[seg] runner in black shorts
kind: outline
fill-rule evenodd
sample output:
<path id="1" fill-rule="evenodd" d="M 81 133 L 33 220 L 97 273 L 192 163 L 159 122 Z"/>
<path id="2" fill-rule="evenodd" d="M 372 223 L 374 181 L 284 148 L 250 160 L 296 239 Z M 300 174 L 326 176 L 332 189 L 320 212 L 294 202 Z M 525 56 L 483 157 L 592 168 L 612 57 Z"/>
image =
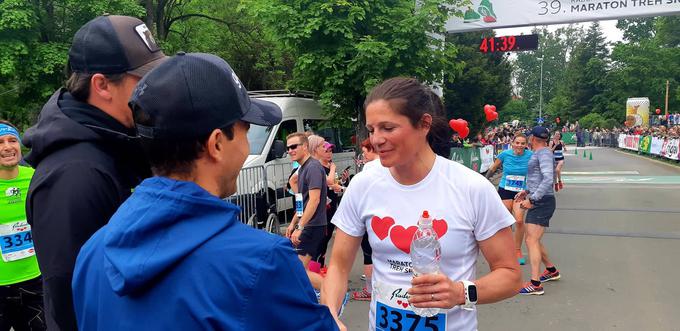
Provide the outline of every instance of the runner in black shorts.
<path id="1" fill-rule="evenodd" d="M 544 294 L 543 282 L 560 279 L 560 274 L 553 263 L 549 260 L 547 250 L 541 241 L 546 227 L 548 227 L 550 219 L 555 211 L 556 205 L 553 188 L 554 174 L 554 159 L 552 151 L 546 144 L 550 134 L 546 128 L 538 126 L 532 129 L 530 141 L 534 153 L 529 161 L 528 168 L 526 189 L 517 195 L 517 200 L 521 200 L 521 207 L 528 210 L 526 218 L 526 242 L 529 252 L 531 267 L 531 280 L 520 290 L 520 294 L 529 295 L 540 295 Z M 541 261 L 546 266 L 546 270 L 539 277 L 539 272 Z"/>
<path id="2" fill-rule="evenodd" d="M 311 157 L 308 147 L 308 138 L 302 133 L 293 133 L 287 137 L 287 149 L 292 161 L 300 163 L 298 174 L 298 192 L 302 194 L 304 210 L 302 216 L 295 215 L 291 221 L 291 225 L 285 234 L 290 237 L 293 245 L 297 247 L 298 256 L 302 262 L 314 288 L 318 290 L 322 284 L 322 276 L 309 270 L 309 263 L 314 256 L 318 256 L 324 238 L 327 223 L 326 214 L 327 185 L 325 171 L 319 161 Z"/>
<path id="3" fill-rule="evenodd" d="M 564 162 L 564 154 L 567 150 L 566 147 L 561 139 L 561 134 L 558 130 L 553 134 L 553 138 L 550 142 L 549 146 L 552 151 L 554 155 L 555 165 L 556 180 L 554 186 L 556 191 L 563 189 L 563 183 L 561 177 L 561 172 Z"/>
<path id="4" fill-rule="evenodd" d="M 503 173 L 499 183 L 498 192 L 504 205 L 513 215 L 516 221 L 514 235 L 516 250 L 516 254 L 520 265 L 524 265 L 527 262 L 522 253 L 521 249 L 525 231 L 524 224 L 524 217 L 525 211 L 520 206 L 520 201 L 514 201 L 516 194 L 525 189 L 528 163 L 533 152 L 526 150 L 527 144 L 527 139 L 524 134 L 519 133 L 513 137 L 511 148 L 500 153 L 495 161 L 487 172 L 486 177 L 490 178 L 499 166 L 503 166 Z"/>

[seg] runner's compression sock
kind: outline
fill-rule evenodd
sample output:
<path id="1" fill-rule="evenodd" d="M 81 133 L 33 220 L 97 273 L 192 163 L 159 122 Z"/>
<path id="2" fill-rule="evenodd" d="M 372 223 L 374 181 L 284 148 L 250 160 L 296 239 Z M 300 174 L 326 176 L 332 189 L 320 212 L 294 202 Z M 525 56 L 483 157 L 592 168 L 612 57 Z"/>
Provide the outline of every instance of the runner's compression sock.
<path id="1" fill-rule="evenodd" d="M 553 267 L 548 267 L 545 269 L 552 273 L 556 272 L 557 270 L 555 266 L 551 266 Z"/>
<path id="2" fill-rule="evenodd" d="M 541 282 L 536 280 L 531 279 L 533 280 L 531 280 L 532 285 L 537 287 L 541 285 Z"/>

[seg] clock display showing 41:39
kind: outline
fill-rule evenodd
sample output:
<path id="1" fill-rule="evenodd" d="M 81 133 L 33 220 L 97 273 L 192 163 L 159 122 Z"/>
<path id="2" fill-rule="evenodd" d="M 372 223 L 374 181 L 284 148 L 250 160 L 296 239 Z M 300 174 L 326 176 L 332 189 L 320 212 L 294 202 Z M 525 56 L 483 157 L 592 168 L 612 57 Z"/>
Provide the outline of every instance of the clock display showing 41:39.
<path id="1" fill-rule="evenodd" d="M 479 45 L 479 49 L 482 53 L 507 52 L 533 50 L 537 49 L 538 45 L 538 35 L 534 34 L 532 35 L 504 36 L 496 37 L 487 37 L 483 38 Z"/>

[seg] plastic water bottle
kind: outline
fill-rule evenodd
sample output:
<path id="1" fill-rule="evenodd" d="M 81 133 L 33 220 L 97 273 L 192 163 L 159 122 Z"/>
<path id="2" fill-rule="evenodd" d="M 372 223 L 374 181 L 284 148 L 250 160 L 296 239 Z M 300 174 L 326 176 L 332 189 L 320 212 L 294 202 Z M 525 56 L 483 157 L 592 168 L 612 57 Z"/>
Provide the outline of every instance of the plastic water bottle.
<path id="1" fill-rule="evenodd" d="M 410 249 L 410 254 L 412 261 L 412 271 L 415 276 L 427 274 L 434 274 L 439 272 L 439 266 L 441 255 L 441 247 L 436 233 L 433 228 L 433 221 L 428 212 L 424 210 L 418 222 L 418 229 L 414 234 Z M 440 312 L 440 308 L 419 308 L 413 307 L 413 311 L 417 314 L 424 317 L 432 317 Z"/>
<path id="2" fill-rule="evenodd" d="M 304 211 L 303 206 L 303 194 L 301 193 L 296 193 L 295 196 L 295 209 L 297 217 L 302 217 Z"/>

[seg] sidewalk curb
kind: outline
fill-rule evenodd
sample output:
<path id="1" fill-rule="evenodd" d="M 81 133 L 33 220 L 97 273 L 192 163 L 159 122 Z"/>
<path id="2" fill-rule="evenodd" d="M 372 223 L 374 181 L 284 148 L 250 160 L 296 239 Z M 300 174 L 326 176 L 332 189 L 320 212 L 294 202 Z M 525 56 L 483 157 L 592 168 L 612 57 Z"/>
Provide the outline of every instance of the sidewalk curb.
<path id="1" fill-rule="evenodd" d="M 632 151 L 621 150 L 617 148 L 616 147 L 615 151 L 622 154 L 629 155 L 639 158 L 645 159 L 659 164 L 665 165 L 667 166 L 675 169 L 680 168 L 680 164 L 674 164 L 656 159 L 648 156 L 640 155 Z M 669 161 L 675 161 L 670 159 L 669 159 Z"/>

